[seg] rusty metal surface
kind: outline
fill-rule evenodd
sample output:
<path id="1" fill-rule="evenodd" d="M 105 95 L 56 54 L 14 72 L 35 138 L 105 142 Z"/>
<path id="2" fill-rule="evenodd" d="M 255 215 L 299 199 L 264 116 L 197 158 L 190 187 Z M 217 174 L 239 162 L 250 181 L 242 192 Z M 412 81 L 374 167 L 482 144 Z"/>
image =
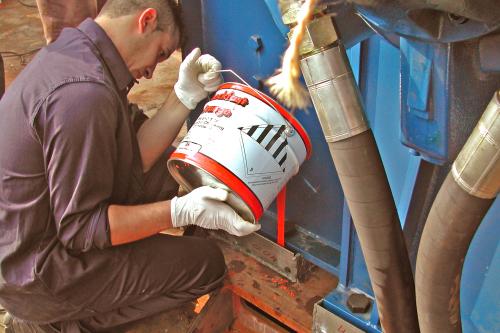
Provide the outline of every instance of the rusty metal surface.
<path id="1" fill-rule="evenodd" d="M 232 248 L 225 242 L 219 240 L 219 244 L 222 249 L 228 266 L 228 287 L 237 295 L 242 298 L 287 327 L 298 332 L 311 332 L 312 324 L 312 317 L 314 304 L 326 296 L 331 290 L 336 288 L 338 281 L 336 277 L 316 267 L 307 276 L 306 280 L 302 282 L 292 282 L 284 278 L 279 274 L 243 253 Z"/>
<path id="2" fill-rule="evenodd" d="M 311 265 L 303 259 L 302 255 L 294 253 L 286 248 L 282 247 L 266 238 L 256 233 L 243 237 L 235 237 L 222 232 L 211 232 L 211 236 L 228 244 L 237 250 L 249 255 L 262 264 L 272 269 L 287 278 L 293 282 L 305 279 Z"/>

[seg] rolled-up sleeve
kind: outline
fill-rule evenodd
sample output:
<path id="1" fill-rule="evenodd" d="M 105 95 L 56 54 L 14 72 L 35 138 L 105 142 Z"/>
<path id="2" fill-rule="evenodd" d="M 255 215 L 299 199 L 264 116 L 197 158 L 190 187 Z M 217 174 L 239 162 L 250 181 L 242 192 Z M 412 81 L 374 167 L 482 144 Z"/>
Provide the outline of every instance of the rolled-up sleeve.
<path id="1" fill-rule="evenodd" d="M 43 103 L 35 120 L 35 128 L 43 147 L 52 213 L 56 224 L 58 238 L 66 248 L 78 253 L 97 248 L 101 249 L 111 246 L 108 216 L 109 199 L 112 195 L 117 151 L 115 134 L 117 123 L 116 111 L 118 100 L 108 88 L 102 84 L 90 82 L 76 82 L 64 85 L 53 92 Z"/>

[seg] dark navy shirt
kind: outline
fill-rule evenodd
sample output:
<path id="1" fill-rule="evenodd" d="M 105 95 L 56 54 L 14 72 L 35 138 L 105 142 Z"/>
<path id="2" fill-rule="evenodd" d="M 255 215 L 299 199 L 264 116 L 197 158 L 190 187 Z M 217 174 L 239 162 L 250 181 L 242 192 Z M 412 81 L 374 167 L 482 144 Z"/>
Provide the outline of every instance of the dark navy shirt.
<path id="1" fill-rule="evenodd" d="M 46 314 L 33 314 L 39 322 L 56 319 L 49 307 L 56 302 L 63 305 L 67 294 L 82 287 L 81 283 L 96 270 L 116 269 L 125 258 L 117 257 L 110 262 L 109 256 L 100 256 L 111 246 L 107 211 L 109 204 L 127 204 L 131 190 L 138 188 L 142 172 L 137 140 L 132 125 L 126 96 L 133 79 L 118 51 L 104 31 L 92 19 L 87 19 L 77 28 L 66 28 L 54 43 L 42 49 L 9 87 L 0 102 L 0 303 L 15 315 L 24 316 L 23 302 L 38 302 L 47 308 Z M 81 310 L 74 304 L 68 304 L 68 316 Z M 87 288 L 96 288 L 100 286 L 91 285 Z"/>

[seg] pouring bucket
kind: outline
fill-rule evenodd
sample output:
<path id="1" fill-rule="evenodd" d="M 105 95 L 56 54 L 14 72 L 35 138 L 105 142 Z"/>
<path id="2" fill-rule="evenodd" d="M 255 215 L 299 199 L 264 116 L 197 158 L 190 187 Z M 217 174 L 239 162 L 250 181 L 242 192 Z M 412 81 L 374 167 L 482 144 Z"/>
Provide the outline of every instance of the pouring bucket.
<path id="1" fill-rule="evenodd" d="M 297 173 L 301 164 L 311 153 L 311 142 L 306 132 L 296 119 L 271 98 L 245 85 L 237 83 L 225 83 L 219 87 L 212 99 L 205 105 L 203 111 L 169 159 L 167 165 L 170 172 L 177 182 L 189 191 L 204 185 L 226 189 L 230 193 L 227 203 L 233 207 L 238 214 L 248 221 L 256 223 L 290 178 Z"/>

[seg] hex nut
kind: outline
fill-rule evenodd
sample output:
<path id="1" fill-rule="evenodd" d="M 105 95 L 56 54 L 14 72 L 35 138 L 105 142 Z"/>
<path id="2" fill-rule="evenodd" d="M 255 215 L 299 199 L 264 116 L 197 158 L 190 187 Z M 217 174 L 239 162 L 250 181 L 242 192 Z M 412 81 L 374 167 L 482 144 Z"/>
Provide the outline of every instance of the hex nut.
<path id="1" fill-rule="evenodd" d="M 352 293 L 354 294 L 350 294 L 347 300 L 347 305 L 351 312 L 356 313 L 366 313 L 369 309 L 371 305 L 371 301 L 366 295 L 358 293 Z"/>

